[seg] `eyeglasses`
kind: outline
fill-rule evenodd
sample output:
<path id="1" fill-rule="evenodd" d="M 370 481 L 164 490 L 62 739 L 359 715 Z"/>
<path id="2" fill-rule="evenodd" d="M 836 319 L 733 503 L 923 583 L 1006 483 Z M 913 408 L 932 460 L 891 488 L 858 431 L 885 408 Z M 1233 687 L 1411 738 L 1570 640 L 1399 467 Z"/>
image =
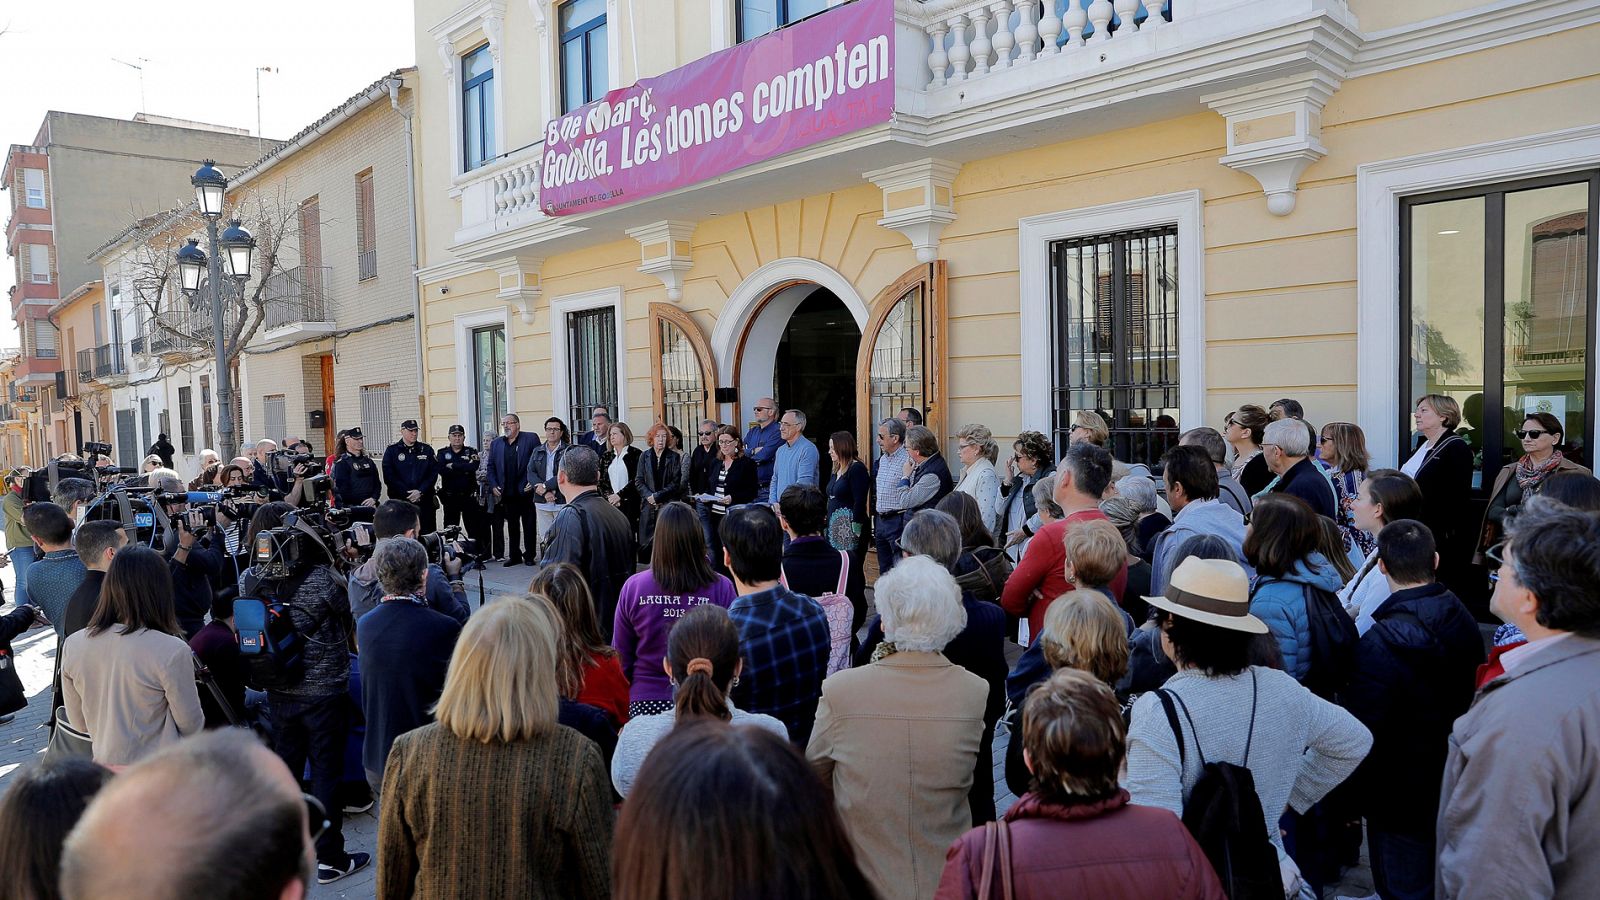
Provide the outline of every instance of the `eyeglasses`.
<path id="1" fill-rule="evenodd" d="M 758 406 L 753 407 L 755 411 L 770 411 L 776 408 L 775 407 L 769 406 Z"/>
<path id="2" fill-rule="evenodd" d="M 332 825 L 324 806 L 314 795 L 302 793 L 302 797 L 306 806 L 310 833 L 313 841 L 319 839 Z"/>
<path id="3" fill-rule="evenodd" d="M 1535 439 L 1547 435 L 1555 434 L 1555 432 L 1533 429 L 1534 430 L 1518 431 L 1514 432 L 1515 436 L 1521 439 Z"/>
<path id="4" fill-rule="evenodd" d="M 1333 436 L 1321 436 L 1319 439 L 1319 443 L 1329 443 L 1333 441 Z"/>
<path id="5" fill-rule="evenodd" d="M 699 437 L 704 437 L 713 435 L 715 433 L 712 431 L 702 431 L 698 432 Z"/>
<path id="6" fill-rule="evenodd" d="M 977 447 L 976 443 L 966 442 L 961 442 L 957 445 L 959 450 L 969 449 Z"/>

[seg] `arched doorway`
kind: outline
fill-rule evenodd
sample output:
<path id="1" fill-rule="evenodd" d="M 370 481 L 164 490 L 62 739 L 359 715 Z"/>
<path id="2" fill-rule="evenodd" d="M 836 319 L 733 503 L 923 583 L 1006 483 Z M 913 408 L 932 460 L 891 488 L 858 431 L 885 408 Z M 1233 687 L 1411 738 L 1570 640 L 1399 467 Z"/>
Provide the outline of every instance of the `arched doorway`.
<path id="1" fill-rule="evenodd" d="M 862 332 L 850 308 L 833 290 L 812 282 L 790 283 L 771 293 L 750 319 L 737 352 L 735 382 L 738 388 L 738 405 L 732 420 L 743 430 L 750 424 L 757 399 L 773 396 L 780 411 L 791 408 L 805 411 L 808 421 L 805 435 L 819 447 L 819 458 L 826 456 L 827 436 L 838 430 L 856 431 L 857 396 L 854 371 Z"/>

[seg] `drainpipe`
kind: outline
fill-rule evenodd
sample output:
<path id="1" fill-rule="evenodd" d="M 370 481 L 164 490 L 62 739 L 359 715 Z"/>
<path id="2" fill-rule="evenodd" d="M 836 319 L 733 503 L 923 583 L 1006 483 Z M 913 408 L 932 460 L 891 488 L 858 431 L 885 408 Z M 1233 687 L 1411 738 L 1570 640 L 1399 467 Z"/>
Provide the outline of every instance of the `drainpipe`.
<path id="1" fill-rule="evenodd" d="M 400 78 L 388 80 L 387 86 L 392 108 L 403 117 L 406 140 L 406 168 L 410 215 L 408 217 L 414 312 L 413 320 L 417 354 L 415 366 L 416 383 L 418 392 L 419 420 L 426 420 L 426 396 L 424 381 L 421 283 L 418 271 L 419 262 L 417 218 L 418 214 L 413 123 L 413 114 L 404 110 L 399 101 L 399 92 L 404 83 Z"/>

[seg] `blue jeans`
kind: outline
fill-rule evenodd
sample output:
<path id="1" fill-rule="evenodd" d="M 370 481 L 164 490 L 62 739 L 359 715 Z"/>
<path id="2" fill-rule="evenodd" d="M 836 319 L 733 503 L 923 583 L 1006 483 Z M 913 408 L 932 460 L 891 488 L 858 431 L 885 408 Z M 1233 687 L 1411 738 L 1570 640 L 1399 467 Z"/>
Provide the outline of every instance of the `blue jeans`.
<path id="1" fill-rule="evenodd" d="M 879 565 L 880 576 L 889 572 L 898 560 L 900 555 L 895 545 L 904 527 L 905 516 L 903 513 L 892 517 L 879 516 L 874 519 L 874 542 Z"/>
<path id="2" fill-rule="evenodd" d="M 29 596 L 26 584 L 26 574 L 30 566 L 37 558 L 37 548 L 30 545 L 9 550 L 8 555 L 15 573 L 15 590 L 14 603 L 19 606 L 29 604 Z"/>
<path id="3" fill-rule="evenodd" d="M 331 825 L 315 844 L 318 862 L 342 868 L 347 864 L 342 827 L 343 805 L 339 797 L 339 786 L 343 776 L 346 739 L 349 725 L 346 709 L 347 699 L 342 693 L 318 698 L 304 698 L 269 692 L 269 703 L 273 733 L 273 749 L 297 776 L 304 771 L 309 758 L 311 773 L 311 792 L 324 806 Z"/>
<path id="4" fill-rule="evenodd" d="M 1412 833 L 1383 831 L 1369 827 L 1367 832 L 1369 856 L 1375 890 L 1383 900 L 1431 900 L 1434 896 L 1434 865 L 1436 845 L 1435 835 L 1430 831 Z"/>
<path id="5" fill-rule="evenodd" d="M 713 531 L 712 516 L 709 504 L 702 502 L 695 502 L 695 506 L 698 517 L 702 525 L 708 556 L 715 542 L 715 536 Z M 713 560 L 714 564 L 720 564 L 720 559 Z"/>

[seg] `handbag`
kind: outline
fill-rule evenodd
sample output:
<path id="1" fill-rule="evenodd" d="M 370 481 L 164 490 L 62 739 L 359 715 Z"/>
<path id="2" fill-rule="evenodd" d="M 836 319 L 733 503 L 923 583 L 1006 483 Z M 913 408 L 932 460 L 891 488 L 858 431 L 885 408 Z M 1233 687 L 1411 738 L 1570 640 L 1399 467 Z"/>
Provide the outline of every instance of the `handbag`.
<path id="1" fill-rule="evenodd" d="M 75 728 L 70 724 L 64 707 L 57 707 L 54 714 L 54 725 L 45 752 L 45 759 L 93 758 L 93 748 L 91 736 Z"/>
<path id="2" fill-rule="evenodd" d="M 852 510 L 846 507 L 841 507 L 833 512 L 828 519 L 826 531 L 830 546 L 837 551 L 854 552 L 858 546 L 861 533 L 861 525 L 854 521 Z"/>
<path id="3" fill-rule="evenodd" d="M 971 552 L 972 558 L 978 564 L 977 568 L 956 578 L 957 584 L 965 591 L 971 592 L 977 599 L 998 602 L 1014 566 L 1013 561 L 1002 549 L 991 547 L 976 547 Z"/>
<path id="4" fill-rule="evenodd" d="M 5 715 L 25 708 L 28 702 L 25 690 L 16 671 L 14 654 L 9 646 L 0 646 L 0 715 Z"/>
<path id="5" fill-rule="evenodd" d="M 994 873 L 998 864 L 1000 875 L 1002 900 L 1013 900 L 1014 896 L 1008 823 L 991 821 L 985 823 L 984 849 L 982 859 L 982 873 L 978 892 L 976 896 L 977 900 L 992 900 Z"/>
<path id="6" fill-rule="evenodd" d="M 224 694 L 214 675 L 197 655 L 193 659 L 195 670 L 195 675 L 198 685 L 208 693 L 231 727 L 241 727 L 245 724 Z"/>

